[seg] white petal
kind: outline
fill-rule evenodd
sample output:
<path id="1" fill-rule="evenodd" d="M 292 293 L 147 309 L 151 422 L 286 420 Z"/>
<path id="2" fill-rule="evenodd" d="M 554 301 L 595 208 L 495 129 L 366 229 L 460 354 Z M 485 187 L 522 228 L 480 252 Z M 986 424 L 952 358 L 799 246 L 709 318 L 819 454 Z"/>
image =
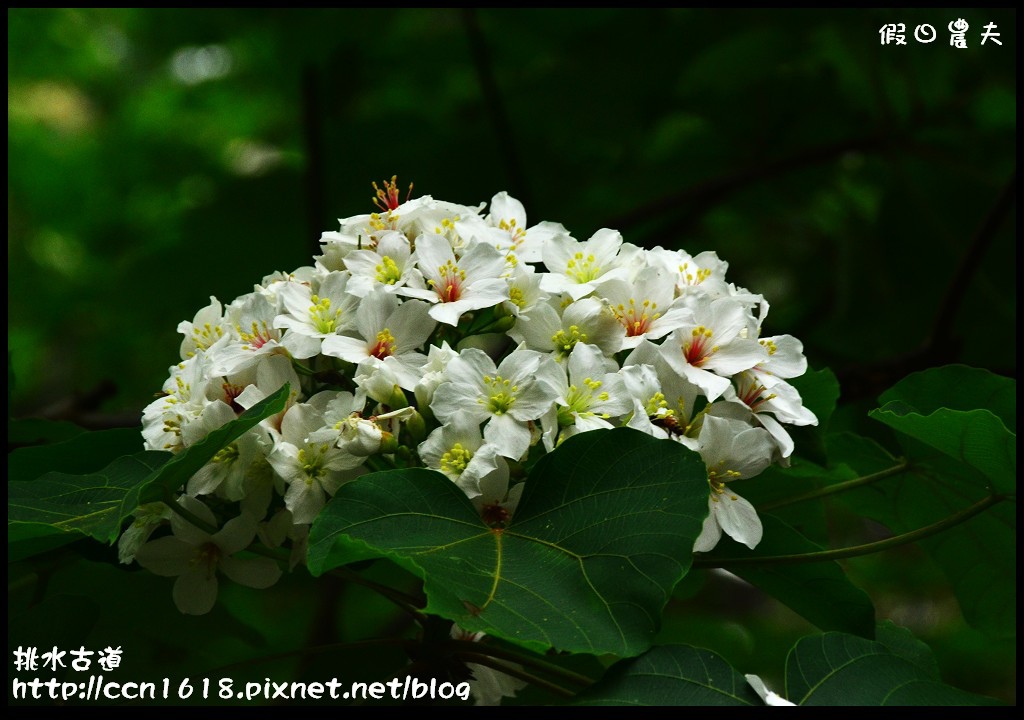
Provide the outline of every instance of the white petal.
<path id="1" fill-rule="evenodd" d="M 299 524 L 312 523 L 326 504 L 324 491 L 320 484 L 316 482 L 308 483 L 303 480 L 298 480 L 289 485 L 285 498 L 286 507 L 292 512 L 294 523 Z"/>
<path id="2" fill-rule="evenodd" d="M 760 519 L 751 503 L 732 492 L 727 485 L 724 492 L 717 496 L 718 501 L 715 510 L 717 519 L 723 531 L 735 540 L 753 549 L 761 540 L 763 533 L 763 529 Z"/>
<path id="3" fill-rule="evenodd" d="M 179 576 L 189 569 L 195 550 L 194 546 L 188 544 L 173 536 L 167 536 L 146 543 L 135 552 L 135 560 L 143 567 L 157 575 L 164 576 Z"/>
<path id="4" fill-rule="evenodd" d="M 218 587 L 218 580 L 214 573 L 208 574 L 206 566 L 200 563 L 195 566 L 188 572 L 180 576 L 175 582 L 172 592 L 172 598 L 179 611 L 189 615 L 202 615 L 208 613 L 213 607 L 217 599 Z"/>
<path id="5" fill-rule="evenodd" d="M 211 536 L 205 531 L 200 529 L 174 512 L 170 517 L 171 526 L 175 537 L 180 540 L 194 546 L 210 541 Z M 178 498 L 178 504 L 211 526 L 216 526 L 216 519 L 212 511 L 201 500 L 184 495 Z"/>
<path id="6" fill-rule="evenodd" d="M 227 521 L 222 529 L 213 536 L 213 540 L 225 555 L 231 555 L 249 546 L 252 542 L 256 533 L 256 522 L 252 517 L 243 514 Z"/>
<path id="7" fill-rule="evenodd" d="M 494 445 L 502 456 L 515 460 L 519 460 L 529 448 L 531 437 L 530 431 L 525 424 L 508 415 L 492 416 L 492 418 L 487 424 L 484 431 L 484 438 L 486 442 Z"/>
<path id="8" fill-rule="evenodd" d="M 338 335 L 333 335 L 324 339 L 322 345 L 322 354 L 334 357 L 357 364 L 369 357 L 369 344 L 366 340 Z"/>
<path id="9" fill-rule="evenodd" d="M 248 587 L 260 589 L 269 587 L 280 579 L 282 572 L 276 561 L 269 558 L 256 558 L 242 559 L 226 556 L 220 559 L 220 568 L 226 576 L 235 582 Z"/>
<path id="10" fill-rule="evenodd" d="M 721 537 L 722 532 L 714 510 L 714 502 L 709 499 L 709 515 L 705 518 L 700 535 L 696 539 L 693 550 L 695 552 L 707 552 L 713 549 L 718 543 Z"/>
<path id="11" fill-rule="evenodd" d="M 745 678 L 754 691 L 762 698 L 766 705 L 773 706 L 795 706 L 795 704 L 781 697 L 767 688 L 764 682 L 757 675 L 747 674 Z"/>

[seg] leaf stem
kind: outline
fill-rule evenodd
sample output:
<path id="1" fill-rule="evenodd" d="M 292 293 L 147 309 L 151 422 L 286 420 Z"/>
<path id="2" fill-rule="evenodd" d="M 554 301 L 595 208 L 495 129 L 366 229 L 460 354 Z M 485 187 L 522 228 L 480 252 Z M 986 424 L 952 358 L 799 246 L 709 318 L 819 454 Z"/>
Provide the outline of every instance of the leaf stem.
<path id="1" fill-rule="evenodd" d="M 694 557 L 693 567 L 721 567 L 750 566 L 780 564 L 789 564 L 835 560 L 872 554 L 917 541 L 938 533 L 964 522 L 994 505 L 1007 499 L 1000 495 L 991 495 L 965 509 L 932 524 L 916 530 L 879 541 L 845 548 L 832 549 L 809 553 L 755 557 L 738 557 L 728 558 Z"/>
<path id="2" fill-rule="evenodd" d="M 339 567 L 329 571 L 334 575 L 339 577 L 346 581 L 361 585 L 379 594 L 390 601 L 412 617 L 421 625 L 426 621 L 426 617 L 417 606 L 418 602 L 416 598 L 403 592 L 367 579 L 356 572 L 344 567 Z"/>
<path id="3" fill-rule="evenodd" d="M 462 660 L 485 666 L 542 688 L 554 694 L 564 698 L 572 698 L 576 696 L 574 692 L 544 679 L 527 672 L 498 661 L 490 656 L 477 652 L 458 652 L 458 657 Z"/>
<path id="4" fill-rule="evenodd" d="M 846 481 L 814 490 L 803 494 L 766 503 L 757 507 L 758 512 L 771 511 L 782 507 L 847 491 L 876 482 L 904 471 L 909 466 L 909 462 L 903 460 L 895 466 L 883 470 Z"/>
<path id="5" fill-rule="evenodd" d="M 164 504 L 168 506 L 170 510 L 178 515 L 196 527 L 212 535 L 218 532 L 219 528 L 208 523 L 180 505 L 173 496 L 170 490 L 164 491 Z"/>
<path id="6" fill-rule="evenodd" d="M 392 470 L 396 469 L 393 463 L 391 463 L 379 455 L 371 455 L 366 457 L 365 464 L 375 472 Z"/>
<path id="7" fill-rule="evenodd" d="M 584 688 L 593 684 L 594 680 L 586 676 L 572 671 L 534 656 L 483 643 L 455 640 L 443 644 L 443 649 L 450 649 L 453 653 L 460 654 L 469 652 L 483 654 L 502 660 L 513 661 L 552 675 Z"/>

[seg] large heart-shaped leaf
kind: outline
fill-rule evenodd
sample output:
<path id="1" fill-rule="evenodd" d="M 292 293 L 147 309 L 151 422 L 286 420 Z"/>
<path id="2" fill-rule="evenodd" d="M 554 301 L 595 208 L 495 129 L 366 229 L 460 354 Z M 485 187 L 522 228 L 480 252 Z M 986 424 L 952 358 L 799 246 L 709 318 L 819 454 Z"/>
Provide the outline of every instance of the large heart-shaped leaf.
<path id="1" fill-rule="evenodd" d="M 882 407 L 871 412 L 870 416 L 911 437 L 980 472 L 997 492 L 1011 494 L 1015 492 L 1016 462 L 1015 409 L 1012 404 L 1015 393 L 1015 381 L 995 375 L 987 371 L 960 366 L 949 366 L 915 373 L 896 385 L 881 396 Z"/>
<path id="2" fill-rule="evenodd" d="M 889 638 L 890 642 L 884 643 L 840 633 L 827 633 L 823 635 L 800 639 L 789 654 L 786 663 L 786 697 L 799 705 L 838 706 L 862 706 L 951 705 L 969 706 L 1002 704 L 994 699 L 965 692 L 941 683 L 932 664 L 923 660 L 920 644 L 907 639 Z M 892 635 L 900 632 L 891 628 L 885 634 Z"/>
<path id="3" fill-rule="evenodd" d="M 729 706 L 762 705 L 762 701 L 743 677 L 722 658 L 713 652 L 684 645 L 668 645 L 653 648 L 639 657 L 620 661 L 611 667 L 600 681 L 578 696 L 575 705 L 613 705 Z"/>
<path id="4" fill-rule="evenodd" d="M 287 385 L 253 406 L 237 419 L 215 430 L 202 440 L 176 455 L 164 452 L 148 451 L 118 458 L 97 472 L 85 475 L 51 472 L 34 480 L 9 483 L 8 540 L 19 545 L 17 556 L 23 557 L 59 544 L 52 538 L 59 533 L 78 532 L 106 542 L 113 542 L 119 534 L 122 521 L 142 503 L 163 499 L 166 492 L 176 490 L 219 451 L 266 418 L 283 410 L 290 390 Z"/>
<path id="5" fill-rule="evenodd" d="M 540 651 L 553 647 L 566 651 L 636 655 L 648 648 L 660 622 L 660 615 L 672 589 L 690 567 L 693 545 L 709 509 L 705 466 L 698 456 L 680 445 L 623 428 L 582 433 L 566 441 L 534 466 L 514 517 L 504 529 L 486 524 L 460 489 L 441 474 L 426 470 L 401 470 L 367 475 L 343 486 L 312 525 L 307 563 L 314 575 L 359 559 L 386 556 L 423 578 L 428 601 L 427 611 L 453 620 L 466 629 L 487 632 Z"/>
<path id="6" fill-rule="evenodd" d="M 146 479 L 166 463 L 170 453 L 149 451 L 118 458 L 98 472 L 86 475 L 73 475 L 62 473 L 49 473 L 33 481 L 9 483 L 8 542 L 22 542 L 39 537 L 75 531 L 111 543 L 119 533 L 121 520 L 129 515 L 138 505 L 139 490 Z"/>

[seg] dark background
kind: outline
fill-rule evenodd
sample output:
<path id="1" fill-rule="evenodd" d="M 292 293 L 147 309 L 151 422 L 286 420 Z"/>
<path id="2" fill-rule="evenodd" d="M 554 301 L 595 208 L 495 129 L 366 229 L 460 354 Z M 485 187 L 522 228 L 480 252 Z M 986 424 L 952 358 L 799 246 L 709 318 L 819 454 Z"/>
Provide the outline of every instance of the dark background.
<path id="1" fill-rule="evenodd" d="M 912 370 L 956 361 L 1015 376 L 1016 27 L 1014 10 L 927 9 L 866 11 L 244 10 L 9 10 L 8 300 L 13 415 L 72 420 L 94 428 L 134 424 L 178 357 L 175 327 L 215 295 L 226 303 L 271 272 L 309 264 L 321 231 L 337 229 L 337 218 L 371 210 L 371 183 L 397 174 L 419 194 L 474 205 L 505 189 L 525 203 L 529 221 L 559 220 L 580 240 L 607 225 L 638 245 L 715 251 L 730 264 L 729 279 L 766 295 L 773 305 L 765 332 L 800 336 L 812 367 L 832 367 L 844 389 L 837 422 L 855 425 L 881 392 Z M 936 650 L 946 679 L 964 688 L 1015 697 L 1015 647 L 988 641 L 967 627 L 933 566 L 910 549 L 850 563 L 850 573 L 872 593 L 880 613 L 912 628 Z M 740 597 L 713 577 L 684 612 L 669 613 L 665 637 L 698 645 L 712 643 L 744 671 L 780 672 L 785 646 L 810 627 L 763 597 Z M 98 566 L 70 571 L 128 593 L 153 588 L 163 622 L 185 635 L 216 626 L 215 659 L 197 660 L 186 644 L 172 667 L 188 668 L 288 646 L 291 624 L 265 629 L 266 600 L 248 601 L 230 589 L 219 620 L 184 621 L 170 607 L 170 583 Z M 879 28 L 890 21 L 906 23 L 907 46 L 880 45 Z M 967 50 L 950 47 L 947 24 L 960 16 L 969 22 Z M 751 627 L 728 621 L 733 603 L 758 610 Z M 931 45 L 915 42 L 912 29 L 926 21 L 939 31 Z M 983 25 L 995 21 L 1003 45 L 979 44 Z M 300 637 L 314 631 L 308 617 L 291 629 Z M 293 579 L 292 593 L 310 591 Z"/>

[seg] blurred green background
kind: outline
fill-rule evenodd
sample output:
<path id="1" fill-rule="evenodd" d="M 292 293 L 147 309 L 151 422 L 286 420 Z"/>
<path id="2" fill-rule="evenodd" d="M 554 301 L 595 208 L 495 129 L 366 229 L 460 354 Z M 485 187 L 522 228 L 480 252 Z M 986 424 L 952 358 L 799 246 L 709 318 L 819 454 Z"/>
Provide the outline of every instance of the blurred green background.
<path id="1" fill-rule="evenodd" d="M 873 11 L 627 10 L 606 11 L 9 9 L 8 287 L 12 414 L 67 419 L 95 428 L 134 424 L 178 357 L 176 326 L 215 296 L 227 302 L 271 272 L 309 263 L 321 231 L 337 229 L 337 218 L 371 210 L 371 183 L 398 174 L 401 187 L 414 180 L 417 193 L 473 205 L 504 189 L 525 202 L 529 221 L 559 220 L 581 240 L 603 225 L 620 229 L 633 244 L 716 251 L 730 263 L 729 279 L 766 295 L 773 304 L 766 331 L 800 336 L 812 366 L 834 368 L 844 389 L 836 422 L 854 426 L 879 393 L 911 371 L 956 360 L 1015 377 L 1016 18 L 1013 10 L 890 9 Z M 936 649 L 946 680 L 968 689 L 1015 699 L 1015 648 L 967 630 L 939 572 L 914 548 L 849 563 L 850 574 L 872 594 L 880 613 L 914 629 Z M 713 578 L 666 620 L 668 638 L 700 645 L 705 634 L 732 638 L 731 660 L 770 676 L 791 639 L 811 629 L 788 611 Z M 269 609 L 231 589 L 216 627 L 232 636 L 218 662 L 260 645 L 268 653 L 313 630 L 297 620 L 275 636 L 258 618 Z M 109 588 L 156 588 L 161 617 L 185 627 L 170 605 L 169 583 L 96 565 Z M 967 50 L 950 47 L 946 25 L 960 16 L 969 22 Z M 906 46 L 880 44 L 879 28 L 890 22 L 906 24 Z M 925 22 L 939 30 L 935 43 L 919 44 L 912 29 Z M 756 609 L 749 627 L 730 621 L 736 603 Z M 1003 45 L 980 44 L 983 25 L 995 22 Z M 78 564 L 56 580 L 71 589 L 83 571 Z M 182 650 L 179 666 L 194 674 L 196 658 Z M 307 598 L 307 585 L 293 580 L 294 598 Z"/>

